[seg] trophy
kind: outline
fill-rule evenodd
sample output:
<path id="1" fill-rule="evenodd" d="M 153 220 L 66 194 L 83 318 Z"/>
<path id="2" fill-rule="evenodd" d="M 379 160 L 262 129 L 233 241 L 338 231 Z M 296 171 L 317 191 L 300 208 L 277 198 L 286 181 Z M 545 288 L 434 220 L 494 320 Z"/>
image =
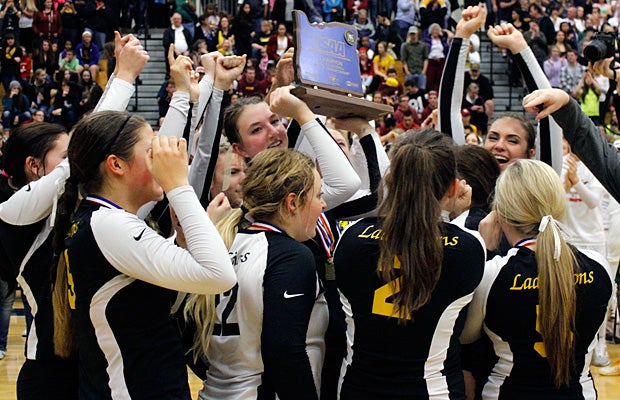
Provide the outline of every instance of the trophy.
<path id="1" fill-rule="evenodd" d="M 377 119 L 383 115 L 393 112 L 393 107 L 383 104 L 373 103 L 362 98 L 363 90 L 361 81 L 358 56 L 356 51 L 357 37 L 357 32 L 352 25 L 336 22 L 311 25 L 303 11 L 293 10 L 295 41 L 294 73 L 297 87 L 290 92 L 305 102 L 315 114 L 338 118 L 355 117 L 361 117 L 367 120 Z"/>

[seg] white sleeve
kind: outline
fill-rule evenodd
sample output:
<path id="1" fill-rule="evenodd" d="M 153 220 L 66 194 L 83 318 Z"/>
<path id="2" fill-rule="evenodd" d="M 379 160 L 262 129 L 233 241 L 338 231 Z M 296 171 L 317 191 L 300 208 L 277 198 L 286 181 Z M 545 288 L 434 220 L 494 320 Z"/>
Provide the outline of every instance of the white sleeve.
<path id="1" fill-rule="evenodd" d="M 473 342 L 480 338 L 483 324 L 486 313 L 486 305 L 490 289 L 501 269 L 516 250 L 511 249 L 505 257 L 498 256 L 486 262 L 482 279 L 480 283 L 474 292 L 473 299 L 469 305 L 465 325 L 460 337 L 461 344 L 467 344 Z"/>
<path id="2" fill-rule="evenodd" d="M 111 77 L 102 96 L 93 111 L 93 113 L 103 111 L 125 111 L 131 98 L 135 91 L 134 85 L 121 79 Z"/>
<path id="3" fill-rule="evenodd" d="M 331 209 L 345 202 L 357 191 L 361 184 L 361 180 L 354 170 L 346 156 L 324 126 L 320 123 L 317 118 L 304 124 L 301 128 L 301 132 L 312 148 L 322 175 L 322 182 L 323 198 L 327 205 L 327 210 Z"/>
<path id="4" fill-rule="evenodd" d="M 579 195 L 581 199 L 585 202 L 589 209 L 593 209 L 601 205 L 602 198 L 604 191 L 602 186 L 599 187 L 589 188 L 580 180 L 574 187 L 576 191 Z"/>
<path id="5" fill-rule="evenodd" d="M 190 106 L 189 99 L 189 92 L 176 91 L 172 97 L 168 111 L 162 124 L 159 131 L 159 136 L 174 136 L 178 138 L 183 137 L 183 133 L 186 125 Z"/>
<path id="6" fill-rule="evenodd" d="M 197 104 L 194 108 L 194 112 L 192 114 L 192 119 L 190 129 L 190 141 L 193 137 L 193 134 L 196 129 L 202 113 L 204 112 L 214 88 L 214 82 L 212 77 L 205 75 L 199 83 L 200 93 L 199 100 Z"/>
<path id="7" fill-rule="evenodd" d="M 179 247 L 159 235 L 135 215 L 117 210 L 101 209 L 93 214 L 91 221 L 93 234 L 102 253 L 114 268 L 127 275 L 146 282 L 173 290 L 201 294 L 211 294 L 220 293 L 231 288 L 237 282 L 227 249 L 219 234 L 201 206 L 191 186 L 183 186 L 168 193 L 168 198 L 177 215 L 185 233 L 188 250 Z"/>
<path id="8" fill-rule="evenodd" d="M 57 200 L 64 191 L 65 182 L 69 175 L 69 162 L 66 158 L 51 172 L 45 176 L 24 186 L 7 200 L 0 205 L 0 219 L 12 225 L 29 225 L 39 221 L 48 216 L 54 207 Z"/>

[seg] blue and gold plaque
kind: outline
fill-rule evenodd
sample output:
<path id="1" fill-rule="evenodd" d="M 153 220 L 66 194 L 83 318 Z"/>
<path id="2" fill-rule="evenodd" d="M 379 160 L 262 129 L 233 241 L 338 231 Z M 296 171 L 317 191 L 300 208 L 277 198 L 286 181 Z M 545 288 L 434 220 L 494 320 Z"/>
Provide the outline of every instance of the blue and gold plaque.
<path id="1" fill-rule="evenodd" d="M 296 10 L 294 14 L 295 28 L 295 65 L 296 81 L 300 84 L 306 86 L 316 86 L 320 88 L 343 94 L 350 94 L 354 96 L 363 96 L 363 91 L 360 74 L 359 63 L 357 52 L 357 32 L 352 25 L 336 22 L 311 25 L 304 13 Z"/>

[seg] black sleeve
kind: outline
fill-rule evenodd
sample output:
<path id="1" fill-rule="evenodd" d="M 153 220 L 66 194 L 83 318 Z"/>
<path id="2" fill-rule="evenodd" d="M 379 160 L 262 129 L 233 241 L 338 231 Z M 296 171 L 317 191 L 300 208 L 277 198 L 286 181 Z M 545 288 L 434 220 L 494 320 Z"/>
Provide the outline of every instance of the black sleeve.
<path id="1" fill-rule="evenodd" d="M 381 174 L 378 162 L 375 142 L 372 135 L 367 135 L 360 140 L 367 162 L 371 193 L 362 197 L 342 204 L 329 211 L 330 218 L 340 219 L 359 215 L 374 210 L 377 206 L 378 199 L 377 190 L 381 178 Z"/>
<path id="2" fill-rule="evenodd" d="M 464 130 L 460 113 L 465 74 L 464 70 L 467 53 L 469 46 L 469 39 L 454 38 L 449 49 L 441 79 L 439 92 L 438 105 L 439 112 L 437 129 L 448 136 L 452 137 L 456 144 L 465 144 L 465 139 Z"/>
<path id="3" fill-rule="evenodd" d="M 574 153 L 577 154 L 587 167 L 616 200 L 620 202 L 620 156 L 614 146 L 606 142 L 602 137 L 599 130 L 593 123 L 589 117 L 582 112 L 579 105 L 574 99 L 570 99 L 568 104 L 553 114 L 553 117 L 563 130 L 566 138 L 571 146 Z"/>
<path id="4" fill-rule="evenodd" d="M 303 248 L 304 252 L 289 252 L 280 255 L 265 271 L 263 286 L 263 327 L 261 337 L 261 350 L 265 373 L 273 387 L 280 400 L 295 399 L 318 399 L 309 358 L 306 352 L 306 337 L 313 307 L 315 302 L 317 279 L 313 256 L 307 248 Z"/>

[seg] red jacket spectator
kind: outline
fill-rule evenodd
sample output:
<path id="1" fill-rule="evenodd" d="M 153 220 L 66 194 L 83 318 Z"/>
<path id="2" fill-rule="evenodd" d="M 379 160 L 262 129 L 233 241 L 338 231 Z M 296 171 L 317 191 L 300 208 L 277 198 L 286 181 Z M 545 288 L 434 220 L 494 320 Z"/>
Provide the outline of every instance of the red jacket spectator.
<path id="1" fill-rule="evenodd" d="M 258 95 L 262 96 L 266 94 L 268 86 L 267 80 L 260 80 L 256 79 L 256 72 L 254 67 L 247 67 L 245 72 L 243 76 L 238 83 L 237 90 L 242 96 L 247 97 Z"/>
<path id="2" fill-rule="evenodd" d="M 52 9 L 48 10 L 39 11 L 34 15 L 33 22 L 33 26 L 32 26 L 35 37 L 50 40 L 57 43 L 59 37 L 62 32 L 62 21 L 59 13 Z M 44 3 L 53 3 L 48 0 Z"/>
<path id="3" fill-rule="evenodd" d="M 293 41 L 291 36 L 286 33 L 286 28 L 284 24 L 278 24 L 278 33 L 271 36 L 267 44 L 267 52 L 270 60 L 275 60 L 277 61 L 280 57 L 288 48 L 293 47 Z M 278 38 L 282 41 L 286 40 L 286 47 L 284 48 L 278 45 Z"/>

